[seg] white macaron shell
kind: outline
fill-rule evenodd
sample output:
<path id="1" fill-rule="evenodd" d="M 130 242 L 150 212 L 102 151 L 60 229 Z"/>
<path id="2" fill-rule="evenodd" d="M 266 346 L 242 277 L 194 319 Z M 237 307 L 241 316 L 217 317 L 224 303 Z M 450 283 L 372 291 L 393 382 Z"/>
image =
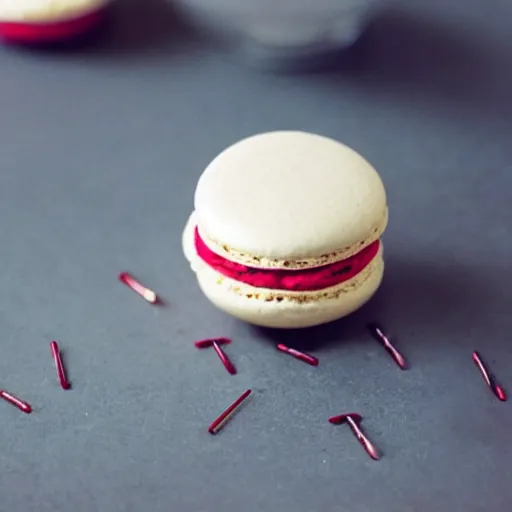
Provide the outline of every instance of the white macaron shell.
<path id="1" fill-rule="evenodd" d="M 110 4 L 113 0 L 0 0 L 0 21 L 5 22 L 48 23 L 70 20 L 99 10 Z"/>
<path id="2" fill-rule="evenodd" d="M 387 212 L 385 188 L 377 172 L 363 157 L 345 145 L 323 136 L 297 131 L 282 131 L 256 135 L 232 145 L 215 158 L 200 177 L 195 194 L 195 208 L 201 235 L 215 243 L 246 254 L 269 258 L 289 260 L 316 257 L 351 246 L 374 235 L 382 225 Z"/>
<path id="3" fill-rule="evenodd" d="M 370 264 L 374 267 L 368 278 L 356 288 L 340 295 L 336 298 L 320 299 L 311 302 L 301 303 L 284 301 L 279 303 L 251 298 L 235 292 L 236 282 L 228 279 L 224 280 L 222 284 L 218 284 L 213 275 L 208 275 L 214 271 L 206 269 L 197 274 L 199 286 L 206 297 L 218 308 L 226 313 L 251 324 L 265 327 L 282 328 L 300 328 L 316 326 L 342 318 L 354 312 L 366 303 L 374 294 L 380 285 L 383 275 L 383 259 L 379 256 Z M 248 287 L 247 293 L 251 292 Z"/>

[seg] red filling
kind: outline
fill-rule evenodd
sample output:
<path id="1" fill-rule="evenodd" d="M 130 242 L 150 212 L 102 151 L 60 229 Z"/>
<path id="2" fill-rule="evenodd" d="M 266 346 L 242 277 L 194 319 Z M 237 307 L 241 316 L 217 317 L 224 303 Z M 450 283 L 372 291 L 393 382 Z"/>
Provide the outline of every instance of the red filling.
<path id="1" fill-rule="evenodd" d="M 379 249 L 380 240 L 377 240 L 354 255 L 344 260 L 318 267 L 298 270 L 264 269 L 251 267 L 230 261 L 209 249 L 200 236 L 196 226 L 195 231 L 195 245 L 198 256 L 213 269 L 227 277 L 254 287 L 272 289 L 294 291 L 314 291 L 337 285 L 352 278 L 362 271 L 375 257 Z"/>
<path id="2" fill-rule="evenodd" d="M 40 23 L 0 21 L 0 38 L 16 43 L 44 43 L 67 39 L 80 35 L 93 28 L 103 20 L 107 9 L 101 8 L 96 11 L 67 20 L 61 21 Z"/>

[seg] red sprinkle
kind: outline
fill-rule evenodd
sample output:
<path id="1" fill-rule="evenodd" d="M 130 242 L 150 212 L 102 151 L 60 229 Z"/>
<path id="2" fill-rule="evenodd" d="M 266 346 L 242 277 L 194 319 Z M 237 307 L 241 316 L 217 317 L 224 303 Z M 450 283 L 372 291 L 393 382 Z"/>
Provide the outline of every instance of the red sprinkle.
<path id="1" fill-rule="evenodd" d="M 379 454 L 375 446 L 364 433 L 360 427 L 354 419 L 348 415 L 347 420 L 354 434 L 370 457 L 375 460 L 379 460 L 380 458 Z"/>
<path id="2" fill-rule="evenodd" d="M 125 284 L 141 296 L 148 302 L 154 304 L 157 302 L 158 298 L 155 292 L 151 289 L 147 288 L 137 281 L 132 275 L 127 272 L 122 272 L 119 276 L 119 280 Z"/>
<path id="3" fill-rule="evenodd" d="M 247 397 L 251 394 L 252 390 L 248 389 L 215 420 L 208 428 L 208 432 L 213 435 L 219 432 L 223 428 L 224 424 L 231 416 Z"/>
<path id="4" fill-rule="evenodd" d="M 70 385 L 67 379 L 66 373 L 61 357 L 57 341 L 52 341 L 50 345 L 51 351 L 54 361 L 56 367 L 57 373 L 61 387 L 66 390 L 70 389 Z"/>
<path id="5" fill-rule="evenodd" d="M 472 359 L 479 369 L 482 375 L 488 386 L 498 398 L 499 400 L 503 401 L 507 401 L 507 397 L 506 393 L 502 387 L 497 383 L 493 375 L 487 368 L 483 362 L 478 352 L 474 351 L 472 355 Z"/>
<path id="6" fill-rule="evenodd" d="M 220 346 L 217 341 L 213 341 L 213 347 L 219 358 L 222 362 L 227 371 L 231 374 L 234 375 L 237 373 L 236 369 L 227 356 Z"/>
<path id="7" fill-rule="evenodd" d="M 344 423 L 348 423 L 353 433 L 370 457 L 375 460 L 379 460 L 380 456 L 375 446 L 364 433 L 359 424 L 362 419 L 361 415 L 354 413 L 336 415 L 328 419 L 330 423 L 338 425 Z"/>
<path id="8" fill-rule="evenodd" d="M 407 364 L 405 358 L 399 351 L 392 343 L 389 339 L 380 325 L 374 322 L 367 324 L 367 326 L 376 340 L 383 345 L 385 349 L 390 355 L 399 367 L 403 370 L 407 369 Z"/>
<path id="9" fill-rule="evenodd" d="M 277 349 L 282 352 L 286 353 L 304 362 L 313 366 L 318 366 L 319 362 L 317 358 L 308 354 L 304 353 L 292 348 L 290 348 L 283 344 L 277 344 Z"/>
<path id="10" fill-rule="evenodd" d="M 209 347 L 213 345 L 213 342 L 217 342 L 219 345 L 222 344 L 227 344 L 231 342 L 231 339 L 224 337 L 220 337 L 222 338 L 209 338 L 201 340 L 195 341 L 194 343 L 197 349 L 198 348 L 205 348 Z"/>
<path id="11" fill-rule="evenodd" d="M 347 421 L 347 417 L 352 417 L 355 421 L 360 422 L 362 419 L 361 415 L 360 415 L 356 413 L 347 413 L 331 417 L 328 421 L 333 424 L 338 425 L 346 422 Z"/>
<path id="12" fill-rule="evenodd" d="M 30 414 L 32 411 L 32 407 L 28 403 L 21 400 L 9 393 L 4 390 L 0 390 L 0 398 L 1 398 L 20 409 L 23 413 Z"/>
<path id="13" fill-rule="evenodd" d="M 503 388 L 500 386 L 496 384 L 495 387 L 495 391 L 498 398 L 502 401 L 507 401 L 507 396 Z"/>

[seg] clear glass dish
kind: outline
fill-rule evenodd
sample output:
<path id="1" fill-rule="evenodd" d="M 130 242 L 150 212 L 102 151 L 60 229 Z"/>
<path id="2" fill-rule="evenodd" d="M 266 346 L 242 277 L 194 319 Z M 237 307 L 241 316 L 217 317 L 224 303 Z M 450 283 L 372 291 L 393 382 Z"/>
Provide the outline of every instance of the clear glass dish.
<path id="1" fill-rule="evenodd" d="M 254 62 L 270 64 L 285 65 L 303 62 L 333 53 L 350 47 L 361 35 L 374 9 L 380 4 L 383 0 L 169 0 L 195 25 L 232 43 L 232 47 Z"/>

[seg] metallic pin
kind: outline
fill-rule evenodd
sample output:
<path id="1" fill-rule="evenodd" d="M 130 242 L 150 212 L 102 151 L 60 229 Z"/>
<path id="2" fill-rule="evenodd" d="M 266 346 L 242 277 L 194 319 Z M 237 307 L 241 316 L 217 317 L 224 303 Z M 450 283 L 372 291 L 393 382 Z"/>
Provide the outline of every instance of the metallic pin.
<path id="1" fill-rule="evenodd" d="M 304 362 L 313 366 L 318 366 L 319 362 L 317 358 L 308 354 L 304 353 L 292 348 L 290 348 L 283 344 L 277 344 L 277 349 L 282 352 L 286 353 Z"/>
<path id="2" fill-rule="evenodd" d="M 208 432 L 213 435 L 219 432 L 235 411 L 250 394 L 251 394 L 252 390 L 248 389 L 215 420 L 208 428 Z"/>
<path id="3" fill-rule="evenodd" d="M 236 369 L 227 356 L 220 346 L 217 341 L 213 341 L 213 347 L 219 358 L 222 362 L 227 371 L 231 374 L 234 375 L 237 373 Z"/>
<path id="4" fill-rule="evenodd" d="M 140 295 L 148 302 L 154 304 L 157 302 L 158 298 L 155 292 L 151 289 L 147 288 L 137 281 L 132 275 L 127 272 L 122 272 L 119 276 L 119 280 L 125 284 L 129 287 L 134 291 Z"/>
<path id="5" fill-rule="evenodd" d="M 370 457 L 375 460 L 379 460 L 380 456 L 375 446 L 364 433 L 359 425 L 362 419 L 360 415 L 356 413 L 350 413 L 348 414 L 343 414 L 329 418 L 330 423 L 338 425 L 347 422 L 349 425 L 352 431 L 363 447 Z"/>
<path id="6" fill-rule="evenodd" d="M 502 387 L 497 383 L 493 375 L 487 368 L 483 362 L 480 355 L 477 351 L 474 351 L 472 355 L 472 359 L 479 369 L 484 379 L 489 387 L 497 397 L 500 401 L 506 401 L 507 397 L 506 393 Z"/>
<path id="7" fill-rule="evenodd" d="M 367 326 L 374 337 L 386 350 L 391 356 L 398 366 L 403 370 L 407 369 L 407 364 L 405 358 L 391 342 L 385 333 L 382 328 L 378 323 L 372 322 L 367 325 Z"/>
<path id="8" fill-rule="evenodd" d="M 195 344 L 196 348 L 202 349 L 203 348 L 207 348 L 213 346 L 216 353 L 226 369 L 230 374 L 235 375 L 237 372 L 235 367 L 226 354 L 222 349 L 220 345 L 229 343 L 232 341 L 228 338 L 212 338 L 196 341 Z"/>
<path id="9" fill-rule="evenodd" d="M 23 412 L 29 415 L 32 411 L 32 407 L 28 403 L 21 400 L 4 390 L 0 390 L 0 397 L 11 404 L 15 406 Z"/>
<path id="10" fill-rule="evenodd" d="M 57 372 L 57 373 L 61 387 L 66 390 L 70 389 L 70 385 L 67 379 L 66 372 L 62 360 L 57 341 L 51 341 L 50 346 L 51 352 L 53 357 Z"/>
<path id="11" fill-rule="evenodd" d="M 222 338 L 209 338 L 201 340 L 195 341 L 194 343 L 197 349 L 198 348 L 206 348 L 212 346 L 214 341 L 218 343 L 219 345 L 222 344 L 227 344 L 231 342 L 231 339 L 224 337 L 220 337 Z"/>

